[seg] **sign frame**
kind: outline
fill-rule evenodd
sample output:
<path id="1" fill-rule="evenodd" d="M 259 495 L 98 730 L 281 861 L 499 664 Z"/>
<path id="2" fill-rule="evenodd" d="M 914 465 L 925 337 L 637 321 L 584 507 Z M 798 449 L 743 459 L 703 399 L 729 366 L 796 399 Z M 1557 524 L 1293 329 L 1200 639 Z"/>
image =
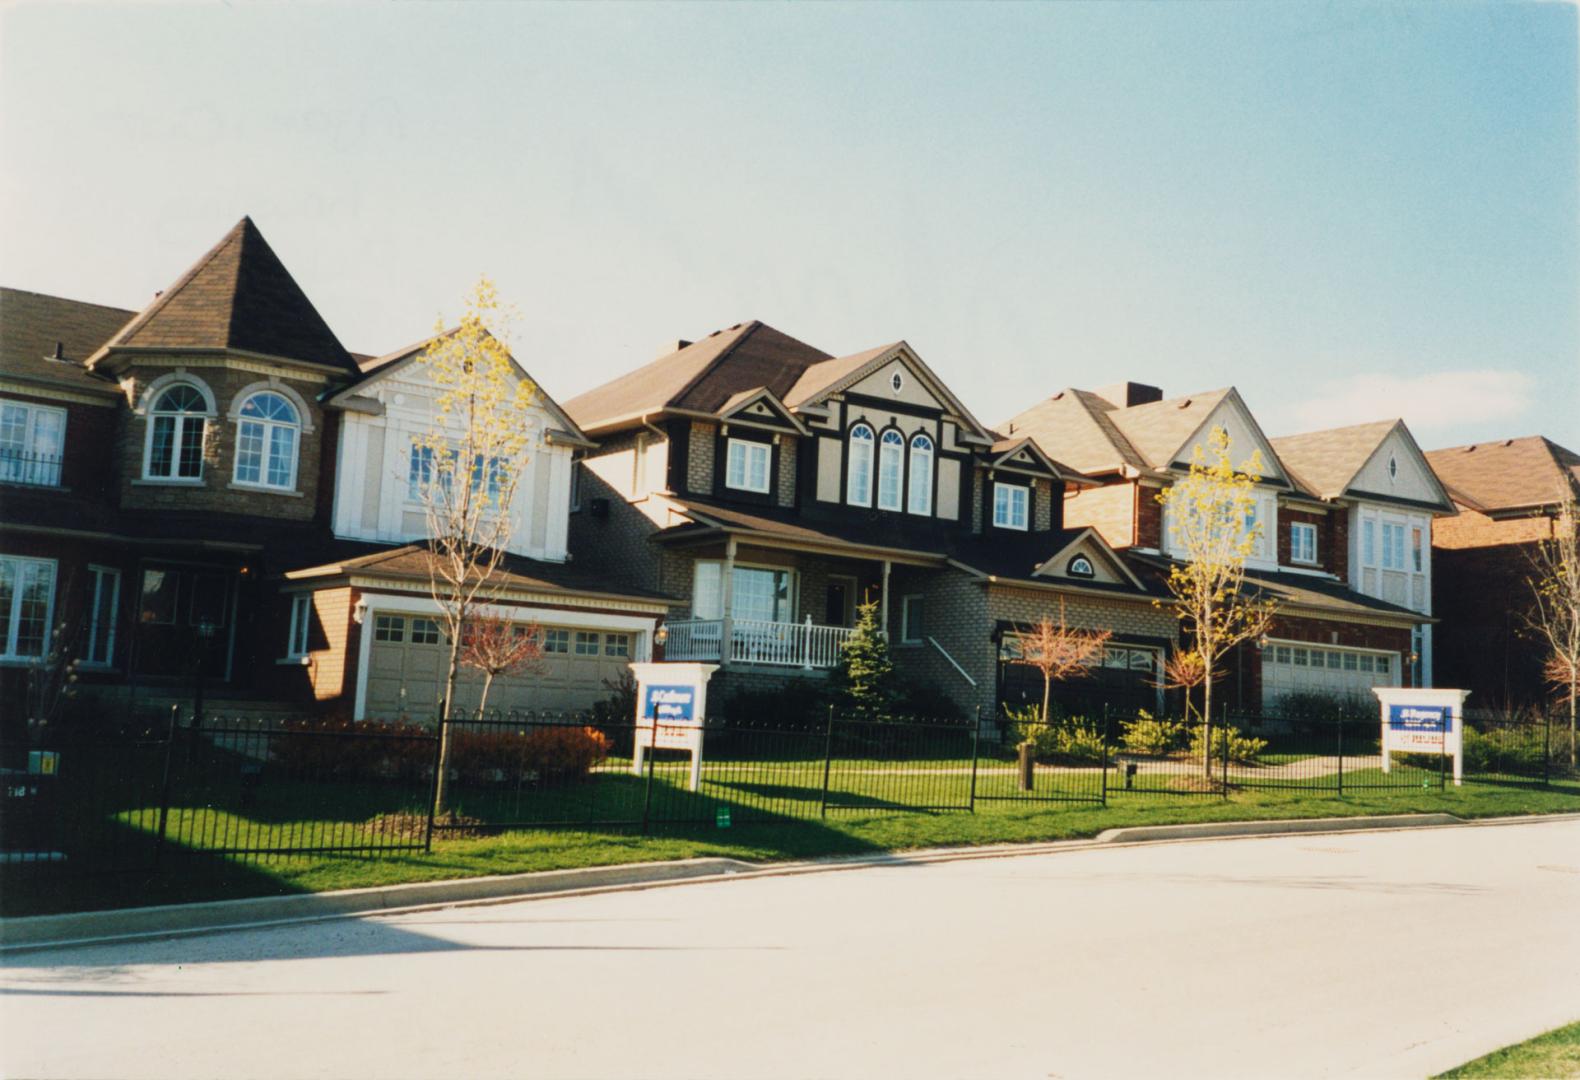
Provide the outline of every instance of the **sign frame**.
<path id="1" fill-rule="evenodd" d="M 634 662 L 629 665 L 637 684 L 632 774 L 640 776 L 646 767 L 648 752 L 658 749 L 686 750 L 690 755 L 688 789 L 693 792 L 699 791 L 703 756 L 703 742 L 707 716 L 706 699 L 708 681 L 720 665 L 688 662 Z"/>
<path id="2" fill-rule="evenodd" d="M 1385 774 L 1391 772 L 1391 758 L 1394 753 L 1439 753 L 1452 758 L 1453 785 L 1461 787 L 1463 774 L 1463 704 L 1471 691 L 1439 688 L 1374 687 L 1372 692 L 1378 699 L 1381 730 L 1381 768 Z"/>

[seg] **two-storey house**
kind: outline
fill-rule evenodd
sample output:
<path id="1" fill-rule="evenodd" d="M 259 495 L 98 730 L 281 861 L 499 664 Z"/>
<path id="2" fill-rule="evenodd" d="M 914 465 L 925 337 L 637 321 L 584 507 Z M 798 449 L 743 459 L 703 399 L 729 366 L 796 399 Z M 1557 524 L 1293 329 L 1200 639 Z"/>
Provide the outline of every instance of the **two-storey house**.
<path id="1" fill-rule="evenodd" d="M 1455 515 L 1434 519 L 1430 541 L 1436 572 L 1431 586 L 1437 613 L 1441 618 L 1434 655 L 1435 678 L 1440 685 L 1471 689 L 1470 707 L 1495 710 L 1536 706 L 1548 702 L 1550 688 L 1542 677 L 1542 656 L 1524 623 L 1533 601 L 1531 582 L 1537 545 L 1555 535 L 1564 503 L 1580 498 L 1580 455 L 1539 435 L 1428 451 L 1426 458 L 1453 500 Z"/>
<path id="2" fill-rule="evenodd" d="M 600 447 L 585 454 L 570 532 L 578 560 L 633 586 L 664 591 L 681 600 L 666 626 L 665 658 L 719 661 L 719 700 L 743 689 L 780 686 L 786 678 L 820 677 L 836 664 L 859 603 L 876 602 L 898 666 L 910 681 L 985 712 L 1019 696 L 1013 659 L 1017 630 L 1063 601 L 1070 623 L 1123 630 L 1108 670 L 1115 689 L 1156 702 L 1155 669 L 1173 639 L 1173 619 L 1154 608 L 1151 594 L 1093 530 L 1065 528 L 1065 490 L 1088 483 L 1023 436 L 1005 438 L 983 426 L 910 346 L 902 341 L 838 358 L 754 320 L 668 347 L 657 360 L 565 403 L 567 412 Z"/>
<path id="3" fill-rule="evenodd" d="M 1233 387 L 1166 400 L 1159 389 L 1132 382 L 1092 391 L 1067 388 L 1000 425 L 1006 436 L 1030 435 L 1050 454 L 1101 483 L 1073 492 L 1066 504 L 1065 523 L 1091 526 L 1138 564 L 1162 570 L 1177 556 L 1177 541 L 1158 496 L 1188 468 L 1194 451 L 1216 427 L 1229 434 L 1231 459 L 1238 465 L 1257 455 L 1262 466 L 1249 523 L 1257 527 L 1256 547 L 1246 562 L 1247 589 L 1276 601 L 1280 614 L 1266 639 L 1242 647 L 1229 661 L 1225 680 L 1231 702 L 1246 708 L 1272 708 L 1292 692 L 1357 698 L 1373 685 L 1397 685 L 1406 680 L 1423 612 L 1381 597 L 1380 578 L 1363 590 L 1361 566 L 1377 567 L 1382 536 L 1351 558 L 1351 519 L 1370 521 L 1383 505 L 1399 510 L 1387 486 L 1369 503 L 1358 496 L 1369 489 L 1371 461 L 1385 441 L 1395 461 L 1407 461 L 1407 483 L 1430 485 L 1429 473 L 1405 431 L 1378 431 L 1369 448 L 1358 438 L 1342 439 L 1344 466 L 1328 467 L 1323 453 L 1310 454 L 1299 440 L 1289 445 L 1295 459 L 1320 475 L 1322 486 L 1314 489 L 1284 454 L 1281 442 L 1268 439 L 1239 393 Z"/>

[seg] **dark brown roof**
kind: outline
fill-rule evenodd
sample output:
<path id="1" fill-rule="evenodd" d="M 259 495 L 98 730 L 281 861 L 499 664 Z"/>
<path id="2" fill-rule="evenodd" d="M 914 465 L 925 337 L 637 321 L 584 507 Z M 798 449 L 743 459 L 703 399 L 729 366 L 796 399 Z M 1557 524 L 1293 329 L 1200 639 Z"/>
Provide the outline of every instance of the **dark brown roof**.
<path id="1" fill-rule="evenodd" d="M 813 520 L 790 508 L 750 509 L 700 498 L 671 498 L 692 519 L 692 523 L 674 526 L 655 534 L 659 540 L 683 539 L 689 535 L 713 529 L 729 532 L 750 532 L 797 542 L 851 548 L 854 554 L 886 552 L 904 553 L 926 560 L 942 561 L 949 546 L 948 540 L 940 536 L 935 545 L 919 534 L 915 524 L 889 520 L 893 515 L 873 515 L 872 520 Z"/>
<path id="2" fill-rule="evenodd" d="M 0 289 L 0 373 L 13 378 L 56 384 L 115 396 L 119 391 L 114 383 L 92 377 L 82 363 L 135 315 L 132 311 L 13 289 Z M 58 342 L 67 363 L 51 360 Z"/>
<path id="3" fill-rule="evenodd" d="M 1461 503 L 1488 512 L 1540 507 L 1560 503 L 1568 497 L 1580 497 L 1580 456 L 1540 435 L 1436 450 L 1425 455 L 1434 472 Z"/>
<path id="4" fill-rule="evenodd" d="M 782 399 L 806 368 L 827 359 L 829 355 L 756 320 L 718 331 L 564 403 L 567 412 L 583 430 L 594 431 L 622 421 L 671 408 L 713 413 L 741 391 L 766 387 Z"/>
<path id="5" fill-rule="evenodd" d="M 1274 449 L 1293 476 L 1311 493 L 1323 498 L 1334 498 L 1342 495 L 1379 446 L 1402 421 L 1392 419 L 1271 439 Z"/>
<path id="6" fill-rule="evenodd" d="M 250 219 L 245 217 L 205 255 L 109 341 L 104 348 L 229 348 L 334 367 L 355 373 L 357 366 Z"/>

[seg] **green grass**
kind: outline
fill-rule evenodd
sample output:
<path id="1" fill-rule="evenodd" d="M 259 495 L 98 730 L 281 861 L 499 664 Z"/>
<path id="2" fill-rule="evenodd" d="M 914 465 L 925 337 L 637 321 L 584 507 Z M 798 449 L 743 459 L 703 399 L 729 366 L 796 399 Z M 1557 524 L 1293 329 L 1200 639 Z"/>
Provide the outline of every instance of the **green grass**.
<path id="1" fill-rule="evenodd" d="M 1580 811 L 1580 783 L 1530 784 L 1471 781 L 1461 788 L 1352 789 L 1346 775 L 1346 794 L 1292 790 L 1236 790 L 1228 800 L 1209 794 L 1180 799 L 1155 790 L 1111 791 L 1109 804 L 1026 800 L 1015 790 L 1014 769 L 1002 763 L 979 763 L 976 811 L 896 811 L 943 796 L 967 801 L 970 772 L 948 772 L 926 778 L 835 764 L 829 790 L 841 807 L 820 816 L 822 761 L 759 773 L 722 763 L 707 771 L 702 793 L 684 792 L 678 763 L 660 765 L 651 804 L 659 816 L 690 818 L 698 824 L 654 825 L 646 838 L 629 826 L 528 829 L 436 838 L 432 850 L 368 855 L 226 857 L 213 848 L 366 835 L 373 814 L 421 809 L 378 785 L 304 789 L 271 782 L 244 805 L 235 789 L 205 788 L 203 801 L 172 808 L 163 873 L 135 871 L 96 877 L 38 876 L 9 867 L 0 892 L 0 913 L 7 916 L 342 889 L 451 878 L 719 855 L 760 862 L 950 846 L 1044 841 L 1085 837 L 1119 826 L 1447 811 L 1465 818 Z M 603 775 L 553 792 L 457 791 L 458 809 L 490 822 L 640 818 L 645 783 L 637 777 Z M 120 852 L 136 867 L 150 851 L 158 814 L 135 801 L 94 827 L 99 852 Z M 1095 794 L 1101 783 L 1094 770 L 1038 773 L 1036 795 L 1055 796 L 1083 783 Z M 715 811 L 728 806 L 733 825 L 716 828 Z M 311 805 L 316 815 L 298 820 L 285 811 Z"/>
<path id="2" fill-rule="evenodd" d="M 1542 1078 L 1546 1080 L 1561 1080 L 1565 1078 L 1580 1078 L 1580 1022 L 1576 1022 L 1519 1044 L 1501 1049 L 1441 1074 L 1433 1080 L 1459 1080 L 1469 1078 Z"/>

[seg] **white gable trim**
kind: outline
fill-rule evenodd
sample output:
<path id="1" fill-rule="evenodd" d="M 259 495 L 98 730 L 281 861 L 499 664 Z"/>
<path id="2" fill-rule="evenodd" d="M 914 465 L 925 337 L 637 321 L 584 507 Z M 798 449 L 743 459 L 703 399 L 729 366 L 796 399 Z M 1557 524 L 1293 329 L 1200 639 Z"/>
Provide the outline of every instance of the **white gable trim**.
<path id="1" fill-rule="evenodd" d="M 1292 487 L 1287 471 L 1272 445 L 1237 391 L 1232 388 L 1180 446 L 1175 449 L 1170 458 L 1171 465 L 1189 464 L 1191 454 L 1198 443 L 1204 444 L 1213 427 L 1224 426 L 1226 430 L 1231 430 L 1228 425 L 1220 424 L 1219 417 L 1227 410 L 1232 410 L 1242 422 L 1256 445 L 1251 449 L 1260 451 L 1265 469 L 1260 482 Z M 1238 469 L 1243 461 L 1251 456 L 1241 448 L 1240 452 L 1232 454 L 1234 467 Z"/>
<path id="2" fill-rule="evenodd" d="M 813 394 L 797 405 L 797 409 L 814 406 L 862 381 L 879 369 L 897 359 L 903 363 L 913 376 L 918 377 L 932 394 L 953 411 L 953 417 L 970 429 L 969 433 L 992 443 L 986 430 L 906 342 L 902 341 L 891 346 L 855 370 Z"/>
<path id="3" fill-rule="evenodd" d="M 1055 577 L 1065 580 L 1079 581 L 1084 579 L 1071 579 L 1062 570 L 1064 562 L 1075 554 L 1077 549 L 1084 546 L 1096 552 L 1115 574 L 1137 589 L 1144 591 L 1144 586 L 1095 529 L 1088 526 L 1041 564 L 1033 570 L 1033 577 Z"/>

